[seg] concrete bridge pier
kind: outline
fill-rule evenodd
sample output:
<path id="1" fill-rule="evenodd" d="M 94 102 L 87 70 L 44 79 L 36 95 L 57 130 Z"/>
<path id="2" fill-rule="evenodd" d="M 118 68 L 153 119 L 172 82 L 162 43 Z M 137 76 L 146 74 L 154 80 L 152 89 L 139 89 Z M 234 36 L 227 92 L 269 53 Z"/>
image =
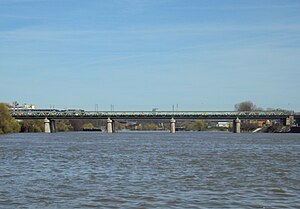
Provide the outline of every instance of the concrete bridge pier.
<path id="1" fill-rule="evenodd" d="M 240 133 L 241 131 L 241 120 L 238 118 L 234 120 L 233 123 L 233 133 Z"/>
<path id="2" fill-rule="evenodd" d="M 176 121 L 173 117 L 170 121 L 170 133 L 175 133 L 176 131 Z"/>
<path id="3" fill-rule="evenodd" d="M 50 120 L 50 127 L 51 133 L 55 133 L 56 131 L 56 121 L 54 120 Z"/>
<path id="4" fill-rule="evenodd" d="M 47 133 L 51 133 L 50 122 L 50 120 L 46 118 L 44 120 L 44 125 L 45 129 L 44 132 Z"/>
<path id="5" fill-rule="evenodd" d="M 285 120 L 284 118 L 283 125 L 286 126 L 291 126 L 295 125 L 294 116 L 291 116 L 287 117 Z"/>
<path id="6" fill-rule="evenodd" d="M 115 126 L 114 121 L 109 118 L 107 120 L 107 132 L 110 133 L 114 133 L 115 131 Z"/>

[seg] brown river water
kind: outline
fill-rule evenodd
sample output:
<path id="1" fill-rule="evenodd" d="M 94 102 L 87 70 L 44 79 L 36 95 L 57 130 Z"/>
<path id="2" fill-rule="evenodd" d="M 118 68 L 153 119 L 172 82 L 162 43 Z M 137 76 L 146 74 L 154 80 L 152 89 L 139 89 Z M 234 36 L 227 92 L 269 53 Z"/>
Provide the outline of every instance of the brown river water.
<path id="1" fill-rule="evenodd" d="M 165 208 L 300 208 L 300 134 L 273 134 L 247 133 L 237 134 L 217 132 L 179 132 L 172 134 L 165 132 L 122 132 L 113 134 L 90 132 L 70 132 L 49 134 L 40 133 L 36 134 L 16 134 L 0 136 L 0 208 L 6 209 L 15 208 Z"/>

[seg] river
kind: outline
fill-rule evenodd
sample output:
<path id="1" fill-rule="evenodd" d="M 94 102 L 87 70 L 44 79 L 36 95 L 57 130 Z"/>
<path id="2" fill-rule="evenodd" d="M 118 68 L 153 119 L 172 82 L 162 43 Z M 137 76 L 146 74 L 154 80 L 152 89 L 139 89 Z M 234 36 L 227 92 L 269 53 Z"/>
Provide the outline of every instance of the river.
<path id="1" fill-rule="evenodd" d="M 53 134 L 35 133 L 4 135 L 0 136 L 0 208 L 8 209 L 13 208 L 300 208 L 300 134 L 273 134 L 247 133 L 237 134 L 218 132 L 179 132 L 172 134 L 165 132 L 123 132 L 111 134 L 95 132 L 71 132 Z"/>

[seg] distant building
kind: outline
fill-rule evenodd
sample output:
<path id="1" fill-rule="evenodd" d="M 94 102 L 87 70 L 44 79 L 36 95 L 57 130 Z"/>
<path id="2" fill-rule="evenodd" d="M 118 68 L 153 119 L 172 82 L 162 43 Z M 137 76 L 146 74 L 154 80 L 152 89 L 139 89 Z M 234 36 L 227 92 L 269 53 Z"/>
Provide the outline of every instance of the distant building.
<path id="1" fill-rule="evenodd" d="M 228 122 L 218 122 L 217 125 L 217 127 L 229 128 L 230 127 L 230 123 Z"/>
<path id="2" fill-rule="evenodd" d="M 12 109 L 19 110 L 29 110 L 36 109 L 35 105 L 31 104 L 25 104 L 27 103 L 23 104 L 24 105 L 13 107 L 15 106 L 11 106 Z"/>
<path id="3" fill-rule="evenodd" d="M 31 104 L 24 104 L 23 108 L 24 106 L 24 109 L 35 109 L 35 105 Z"/>

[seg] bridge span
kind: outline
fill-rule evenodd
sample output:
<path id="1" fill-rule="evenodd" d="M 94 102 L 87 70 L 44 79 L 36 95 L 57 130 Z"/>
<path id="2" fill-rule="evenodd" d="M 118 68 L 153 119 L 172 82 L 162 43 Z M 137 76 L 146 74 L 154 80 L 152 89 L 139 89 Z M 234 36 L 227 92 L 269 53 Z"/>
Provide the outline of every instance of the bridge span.
<path id="1" fill-rule="evenodd" d="M 119 119 L 120 120 L 168 120 L 170 123 L 170 132 L 175 133 L 176 120 L 206 120 L 233 121 L 234 128 L 234 132 L 239 133 L 240 131 L 240 122 L 247 119 L 254 120 L 258 120 L 262 119 L 269 120 L 281 120 L 286 122 L 284 123 L 291 123 L 294 119 L 294 111 L 95 111 L 73 110 L 45 110 L 33 109 L 31 110 L 11 110 L 12 117 L 22 120 L 33 119 L 44 119 L 45 127 L 45 132 L 53 132 L 55 129 L 55 120 L 64 119 L 103 119 L 107 120 L 107 131 L 110 133 L 114 132 L 114 121 Z"/>

